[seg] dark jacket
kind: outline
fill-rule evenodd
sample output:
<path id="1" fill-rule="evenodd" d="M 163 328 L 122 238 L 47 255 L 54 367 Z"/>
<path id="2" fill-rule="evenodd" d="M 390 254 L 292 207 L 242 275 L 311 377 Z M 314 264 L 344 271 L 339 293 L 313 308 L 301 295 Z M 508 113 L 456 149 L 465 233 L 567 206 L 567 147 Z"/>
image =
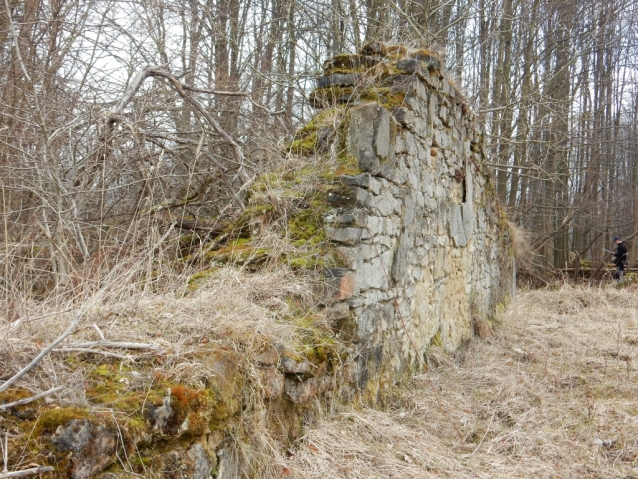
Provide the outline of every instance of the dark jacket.
<path id="1" fill-rule="evenodd" d="M 627 254 L 628 250 L 627 246 L 625 242 L 621 242 L 621 243 L 617 245 L 617 249 L 614 254 L 614 258 L 613 263 L 619 266 L 624 267 L 627 260 Z"/>

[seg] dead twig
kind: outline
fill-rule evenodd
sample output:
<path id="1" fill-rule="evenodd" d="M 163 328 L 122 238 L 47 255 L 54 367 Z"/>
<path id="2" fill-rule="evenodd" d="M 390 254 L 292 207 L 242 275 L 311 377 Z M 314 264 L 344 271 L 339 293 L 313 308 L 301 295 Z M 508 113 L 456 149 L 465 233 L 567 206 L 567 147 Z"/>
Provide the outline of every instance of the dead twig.
<path id="1" fill-rule="evenodd" d="M 76 348 L 72 347 L 70 348 L 59 348 L 53 351 L 55 353 L 78 352 L 88 353 L 93 354 L 98 354 L 103 356 L 117 358 L 126 361 L 135 361 L 135 357 L 120 354 L 106 351 L 102 351 L 97 349 L 85 348 Z"/>
<path id="2" fill-rule="evenodd" d="M 39 363 L 44 357 L 67 337 L 72 334 L 79 323 L 85 310 L 82 309 L 77 313 L 69 327 L 53 342 L 37 356 L 31 362 L 15 375 L 0 386 L 0 392 L 4 392 L 6 390 Z"/>
<path id="3" fill-rule="evenodd" d="M 0 479 L 16 478 L 21 477 L 49 472 L 53 472 L 55 468 L 48 466 L 39 466 L 35 468 L 26 469 L 18 471 L 4 473 L 0 473 Z"/>
<path id="4" fill-rule="evenodd" d="M 9 403 L 4 404 L 0 404 L 0 410 L 4 410 L 12 407 L 26 404 L 30 403 L 60 390 L 65 386 L 59 386 L 38 394 L 34 396 Z"/>
<path id="5" fill-rule="evenodd" d="M 73 348 L 89 348 L 100 347 L 109 348 L 132 349 L 159 349 L 160 345 L 155 343 L 146 343 L 124 342 L 102 341 L 89 341 L 87 342 L 76 342 L 70 343 L 66 349 Z"/>

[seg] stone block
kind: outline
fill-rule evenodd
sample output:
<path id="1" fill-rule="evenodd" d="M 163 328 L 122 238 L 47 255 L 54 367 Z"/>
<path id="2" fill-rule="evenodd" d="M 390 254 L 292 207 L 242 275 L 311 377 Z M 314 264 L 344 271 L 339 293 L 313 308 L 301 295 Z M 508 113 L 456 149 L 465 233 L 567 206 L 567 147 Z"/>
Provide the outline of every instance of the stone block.
<path id="1" fill-rule="evenodd" d="M 352 86 L 358 83 L 361 79 L 362 75 L 360 74 L 334 74 L 327 76 L 323 76 L 317 79 L 316 84 L 317 88 L 324 88 L 332 86 L 342 86 L 340 87 Z"/>
<path id="2" fill-rule="evenodd" d="M 349 186 L 354 186 L 362 188 L 369 188 L 370 186 L 371 177 L 370 173 L 365 173 L 358 175 L 354 176 L 348 175 L 343 175 L 339 177 L 340 182 L 344 185 Z"/>
<path id="3" fill-rule="evenodd" d="M 205 449 L 201 444 L 195 444 L 188 450 L 186 455 L 188 459 L 186 466 L 187 471 L 182 470 L 189 479 L 209 479 L 211 476 L 211 471 L 214 465 L 215 464 L 211 464 L 211 459 Z"/>
<path id="4" fill-rule="evenodd" d="M 465 234 L 462 215 L 461 205 L 455 204 L 451 205 L 450 204 L 448 217 L 449 221 L 449 233 L 454 242 L 456 247 L 465 247 L 467 244 L 467 240 Z"/>
<path id="5" fill-rule="evenodd" d="M 324 220 L 326 224 L 333 225 L 338 228 L 341 228 L 349 226 L 356 226 L 363 227 L 366 223 L 366 215 L 364 211 L 354 208 L 350 209 L 346 208 L 340 208 L 325 216 Z"/>
<path id="6" fill-rule="evenodd" d="M 451 89 L 450 84 L 447 78 L 444 78 L 441 83 L 441 92 L 445 95 L 450 95 L 450 91 Z"/>
<path id="7" fill-rule="evenodd" d="M 355 292 L 355 275 L 349 270 L 345 268 L 327 268 L 324 273 L 327 288 L 326 295 L 328 299 L 335 300 L 343 300 L 352 297 Z"/>
<path id="8" fill-rule="evenodd" d="M 431 96 L 430 94 L 429 109 L 429 118 L 428 118 L 430 123 L 434 124 L 437 118 L 438 108 L 438 100 L 437 95 L 433 94 Z"/>
<path id="9" fill-rule="evenodd" d="M 314 375 L 314 371 L 316 370 L 316 366 L 295 354 L 288 352 L 284 352 L 280 360 L 279 369 L 284 373 L 289 374 L 291 373 L 305 375 Z"/>
<path id="10" fill-rule="evenodd" d="M 217 451 L 218 465 L 215 479 L 235 479 L 241 476 L 240 461 L 233 449 L 234 448 L 226 447 Z"/>
<path id="11" fill-rule="evenodd" d="M 473 171 L 475 167 L 471 162 L 467 156 L 465 162 L 465 190 L 466 188 L 465 194 L 466 202 L 470 203 L 474 203 L 474 175 Z"/>
<path id="12" fill-rule="evenodd" d="M 371 177 L 369 187 L 369 189 L 373 194 L 378 195 L 381 193 L 381 190 L 383 186 L 383 182 L 378 179 L 374 177 Z"/>
<path id="13" fill-rule="evenodd" d="M 275 347 L 271 346 L 265 351 L 261 353 L 255 358 L 259 366 L 272 366 L 278 364 L 280 355 Z"/>
<path id="14" fill-rule="evenodd" d="M 117 441 L 114 430 L 103 424 L 87 419 L 73 419 L 66 424 L 58 427 L 51 441 L 58 451 L 73 451 L 70 479 L 87 479 L 103 469 L 114 460 L 113 456 L 116 451 Z"/>
<path id="15" fill-rule="evenodd" d="M 380 108 L 379 113 L 375 122 L 375 136 L 374 141 L 375 151 L 378 158 L 384 160 L 390 157 L 391 149 L 393 153 L 393 141 L 391 144 L 391 125 L 389 112 L 384 108 Z"/>
<path id="16" fill-rule="evenodd" d="M 346 141 L 346 147 L 350 155 L 358 159 L 359 168 L 374 175 L 380 174 L 384 165 L 386 169 L 388 164 L 392 164 L 394 156 L 394 133 L 390 126 L 390 113 L 384 108 L 375 103 L 371 103 L 351 108 L 348 113 L 348 121 Z"/>
<path id="17" fill-rule="evenodd" d="M 449 126 L 448 109 L 445 105 L 442 105 L 439 110 L 439 117 L 444 125 Z"/>
<path id="18" fill-rule="evenodd" d="M 415 119 L 415 115 L 410 109 L 403 107 L 395 107 L 392 111 L 394 117 L 397 122 L 404 127 L 408 127 L 414 124 Z"/>
<path id="19" fill-rule="evenodd" d="M 367 237 L 367 232 L 364 228 L 348 227 L 326 227 L 326 236 L 328 240 L 348 245 L 354 245 L 360 242 L 363 238 Z"/>
<path id="20" fill-rule="evenodd" d="M 435 56 L 431 54 L 425 52 L 421 50 L 417 50 L 414 54 L 411 55 L 412 58 L 420 62 L 428 68 L 439 70 L 441 67 L 441 63 L 439 59 Z"/>
<path id="21" fill-rule="evenodd" d="M 415 59 L 409 59 L 397 62 L 396 67 L 406 73 L 418 75 L 422 73 L 423 68 L 423 64 L 419 60 Z"/>
<path id="22" fill-rule="evenodd" d="M 359 204 L 365 204 L 370 194 L 366 189 L 348 186 L 343 187 L 334 189 L 328 192 L 326 199 L 329 204 L 340 206 L 353 206 Z"/>
<path id="23" fill-rule="evenodd" d="M 339 302 L 326 309 L 325 313 L 327 318 L 332 321 L 345 318 L 350 314 L 350 308 L 348 304 L 344 302 Z"/>
<path id="24" fill-rule="evenodd" d="M 462 206 L 463 228 L 465 237 L 469 241 L 474 233 L 476 221 L 476 216 L 474 212 L 472 203 L 464 203 Z"/>
<path id="25" fill-rule="evenodd" d="M 362 264 L 357 272 L 356 281 L 357 290 L 362 291 L 373 288 L 378 289 L 386 289 L 390 287 L 390 274 L 393 256 L 393 251 L 387 251 L 376 256 L 368 262 Z"/>
<path id="26" fill-rule="evenodd" d="M 296 404 L 305 404 L 311 401 L 319 393 L 319 381 L 315 378 L 311 378 L 304 381 L 300 381 L 293 379 L 286 378 L 284 388 L 286 397 Z"/>

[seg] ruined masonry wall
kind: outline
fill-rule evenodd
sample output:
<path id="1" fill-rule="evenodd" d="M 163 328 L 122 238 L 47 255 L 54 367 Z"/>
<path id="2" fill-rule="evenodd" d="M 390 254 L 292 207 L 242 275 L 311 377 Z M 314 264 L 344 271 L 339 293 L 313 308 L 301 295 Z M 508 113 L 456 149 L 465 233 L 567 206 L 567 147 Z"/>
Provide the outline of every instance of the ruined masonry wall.
<path id="1" fill-rule="evenodd" d="M 325 303 L 334 331 L 324 332 L 325 343 L 311 354 L 280 343 L 266 345 L 250 367 L 257 379 L 244 373 L 244 359 L 223 341 L 212 341 L 199 360 L 198 370 L 207 371 L 201 390 L 162 379 L 141 362 L 134 367 L 147 373 L 138 378 L 120 364 L 105 361 L 93 371 L 82 373 L 97 394 L 89 400 L 90 408 L 58 407 L 42 400 L 0 412 L 5 429 L 22 431 L 9 441 L 31 438 L 37 442 L 29 461 L 55 466 L 57 476 L 78 479 L 118 479 L 133 477 L 126 469 L 134 469 L 136 476 L 193 479 L 256 477 L 249 454 L 239 454 L 253 432 L 246 424 L 256 424 L 256 434 L 267 428 L 272 437 L 286 444 L 300 438 L 320 409 L 360 399 L 371 405 L 384 396 L 384 390 L 411 374 L 434 343 L 451 352 L 471 336 L 474 318 L 488 319 L 511 291 L 513 273 L 506 228 L 491 188 L 482 129 L 461 95 L 441 72 L 439 60 L 427 51 L 391 50 L 373 43 L 357 55 L 343 55 L 329 61 L 312 99 L 330 121 L 321 122 L 321 112 L 292 146 L 329 170 L 312 184 L 317 186 L 308 205 L 321 214 L 313 254 L 324 255 L 313 267 L 301 268 L 300 274 L 326 274 Z M 254 406 L 250 397 L 259 389 L 264 398 L 263 408 Z M 267 255 L 260 247 L 241 246 L 255 258 Z M 18 391 L 26 396 L 0 396 L 0 404 L 31 395 L 30 391 Z M 25 444 L 11 443 L 10 452 L 29 450 Z M 228 244 L 217 252 L 218 258 L 228 254 Z M 155 367 L 154 359 L 145 365 Z"/>
<path id="2" fill-rule="evenodd" d="M 383 80 L 385 91 L 406 93 L 400 106 L 383 107 L 384 101 L 352 101 L 354 96 L 334 96 L 335 86 L 342 88 L 365 82 L 365 75 L 332 74 L 319 79 L 319 85 L 332 89 L 332 104 L 348 102 L 344 143 L 347 154 L 356 159 L 361 175 L 340 177 L 343 188 L 328 197 L 334 208 L 326 218 L 328 239 L 333 243 L 346 267 L 328 271 L 335 288 L 331 314 L 344 334 L 351 334 L 355 359 L 346 375 L 350 380 L 350 391 L 365 391 L 374 398 L 419 364 L 416 354 L 425 354 L 432 343 L 439 344 L 447 351 L 454 350 L 472 335 L 473 318 L 489 318 L 511 291 L 513 267 L 507 244 L 507 231 L 499 217 L 485 162 L 486 157 L 483 130 L 460 93 L 441 72 L 437 58 L 421 51 L 409 58 L 395 62 L 378 58 L 397 72 Z M 315 92 L 315 98 L 329 96 Z"/>

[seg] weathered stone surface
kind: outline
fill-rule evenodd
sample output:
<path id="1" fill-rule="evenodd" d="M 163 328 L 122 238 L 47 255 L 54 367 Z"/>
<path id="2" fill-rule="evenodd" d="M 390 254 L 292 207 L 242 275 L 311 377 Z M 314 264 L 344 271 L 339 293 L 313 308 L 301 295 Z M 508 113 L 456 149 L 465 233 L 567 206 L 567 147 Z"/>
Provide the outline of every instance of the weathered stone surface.
<path id="1" fill-rule="evenodd" d="M 262 388 L 264 399 L 273 399 L 281 397 L 284 387 L 284 381 L 285 377 L 283 373 L 279 371 L 275 365 L 268 366 L 259 367 L 260 380 L 260 384 Z"/>
<path id="2" fill-rule="evenodd" d="M 154 430 L 162 431 L 167 425 L 169 420 L 173 414 L 173 409 L 171 406 L 171 397 L 170 392 L 163 398 L 163 405 L 156 407 L 150 404 L 149 409 L 148 416 L 152 425 Z"/>
<path id="3" fill-rule="evenodd" d="M 104 468 L 113 461 L 117 442 L 115 432 L 104 424 L 86 419 L 73 419 L 63 426 L 58 427 L 51 441 L 59 451 L 72 451 L 72 458 L 71 479 L 87 479 Z"/>
<path id="4" fill-rule="evenodd" d="M 184 476 L 193 479 L 210 479 L 212 466 L 210 458 L 203 446 L 199 444 L 195 444 L 187 451 L 187 455 L 190 464 L 188 464 L 190 471 Z"/>
<path id="5" fill-rule="evenodd" d="M 336 320 L 344 318 L 348 316 L 350 312 L 350 308 L 348 304 L 343 302 L 339 302 L 326 310 L 326 317 L 330 320 Z"/>
<path id="6" fill-rule="evenodd" d="M 388 53 L 388 49 L 383 43 L 379 42 L 368 42 L 361 48 L 360 53 L 364 55 L 385 57 Z"/>
<path id="7" fill-rule="evenodd" d="M 462 214 L 461 205 L 455 204 L 449 206 L 449 226 L 450 236 L 454 241 L 455 245 L 458 247 L 463 247 L 467 245 L 467 241 L 464 228 Z"/>
<path id="8" fill-rule="evenodd" d="M 318 379 L 313 377 L 304 381 L 300 381 L 293 379 L 285 379 L 285 391 L 286 397 L 296 404 L 305 404 L 312 400 L 320 391 L 320 386 L 323 382 Z"/>
<path id="9" fill-rule="evenodd" d="M 241 477 L 241 473 L 240 462 L 235 453 L 231 448 L 224 448 L 217 451 L 218 465 L 216 479 L 236 479 Z"/>
<path id="10" fill-rule="evenodd" d="M 325 216 L 325 222 L 329 225 L 335 225 L 336 227 L 357 226 L 362 227 L 366 225 L 366 217 L 365 212 L 360 209 L 352 208 L 344 208 L 335 211 L 332 213 Z"/>
<path id="11" fill-rule="evenodd" d="M 351 245 L 357 244 L 363 237 L 366 231 L 362 228 L 344 227 L 343 228 L 327 227 L 326 230 L 326 237 L 330 240 L 340 243 Z"/>
<path id="12" fill-rule="evenodd" d="M 411 56 L 416 60 L 417 60 L 423 64 L 425 64 L 428 68 L 439 69 L 441 68 L 441 63 L 439 59 L 435 56 L 429 53 L 424 53 L 426 52 L 420 50 Z"/>
<path id="13" fill-rule="evenodd" d="M 349 154 L 358 159 L 358 164 L 360 169 L 373 175 L 379 174 L 391 164 L 394 156 L 394 140 L 390 126 L 390 115 L 388 111 L 375 103 L 370 103 L 352 108 L 349 112 L 348 128 L 346 140 L 346 146 Z M 382 160 L 386 160 L 382 165 Z"/>
<path id="14" fill-rule="evenodd" d="M 332 75 L 320 77 L 317 81 L 317 88 L 323 88 L 333 86 L 352 86 L 356 84 L 361 78 L 361 74 L 332 74 Z"/>
<path id="15" fill-rule="evenodd" d="M 398 123 L 405 127 L 409 127 L 415 123 L 416 119 L 415 115 L 410 109 L 403 107 L 395 107 L 392 112 L 395 119 Z"/>
<path id="16" fill-rule="evenodd" d="M 279 361 L 280 354 L 274 346 L 270 346 L 270 347 L 256 357 L 256 360 L 260 366 L 268 366 L 277 365 Z"/>
<path id="17" fill-rule="evenodd" d="M 339 179 L 342 184 L 349 186 L 355 186 L 363 188 L 370 188 L 371 176 L 369 173 L 364 173 L 356 176 L 344 175 L 340 176 Z"/>
<path id="18" fill-rule="evenodd" d="M 472 203 L 464 203 L 462 206 L 463 228 L 465 238 L 469 241 L 472 237 L 474 232 L 476 220 L 476 216 L 474 212 Z"/>
<path id="19" fill-rule="evenodd" d="M 299 357 L 295 357 L 289 354 L 283 353 L 280 363 L 280 368 L 283 372 L 288 374 L 292 373 L 297 374 L 313 374 L 317 367 L 308 361 L 304 359 Z"/>
<path id="20" fill-rule="evenodd" d="M 337 310 L 334 302 L 329 307 L 337 325 L 347 324 L 348 335 L 355 338 L 364 351 L 357 360 L 356 386 L 374 398 L 379 384 L 392 382 L 417 361 L 416 357 L 425 352 L 438 331 L 443 349 L 452 350 L 470 336 L 472 315 L 492 314 L 505 288 L 509 291 L 511 271 L 503 243 L 495 239 L 499 228 L 492 207 L 494 196 L 486 189 L 485 138 L 482 128 L 451 81 L 442 73 L 440 59 L 426 50 L 405 50 L 394 64 L 403 74 L 385 80 L 384 88 L 392 92 L 404 92 L 401 103 L 386 111 L 383 99 L 352 107 L 347 112 L 340 145 L 345 145 L 348 156 L 355 158 L 364 175 L 342 177 L 341 184 L 351 189 L 333 202 L 349 203 L 351 212 L 345 207 L 327 216 L 327 237 L 334 243 L 345 268 L 329 281 L 331 291 L 346 290 L 347 294 L 331 294 L 332 300 L 341 296 L 349 307 Z M 307 398 L 299 388 L 310 388 L 311 383 L 295 387 L 299 398 Z"/>
<path id="21" fill-rule="evenodd" d="M 346 268 L 334 267 L 336 268 L 329 268 L 324 272 L 325 282 L 327 287 L 326 298 L 330 300 L 341 300 L 349 298 L 355 293 L 355 289 L 354 276 L 353 272 Z"/>
<path id="22" fill-rule="evenodd" d="M 424 65 L 419 60 L 415 59 L 409 59 L 397 62 L 396 66 L 401 70 L 408 73 L 419 75 L 422 73 Z"/>

